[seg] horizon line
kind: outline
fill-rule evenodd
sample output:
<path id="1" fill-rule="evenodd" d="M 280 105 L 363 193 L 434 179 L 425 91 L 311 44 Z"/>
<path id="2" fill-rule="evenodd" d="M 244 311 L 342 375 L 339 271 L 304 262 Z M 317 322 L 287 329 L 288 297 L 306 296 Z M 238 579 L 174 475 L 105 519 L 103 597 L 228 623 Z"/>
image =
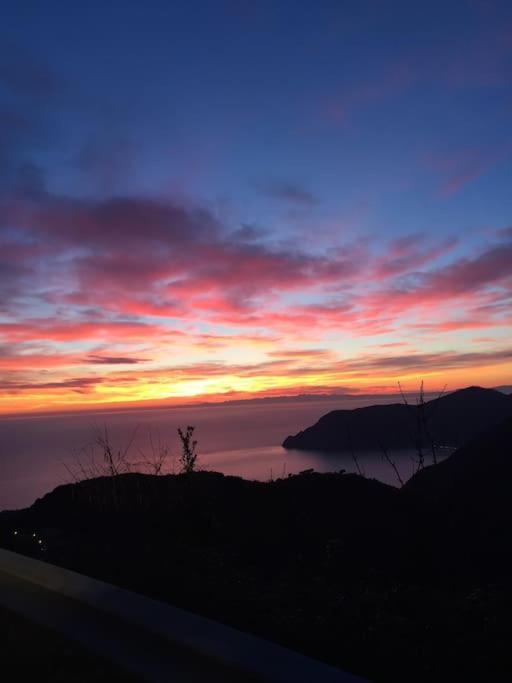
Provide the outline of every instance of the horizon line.
<path id="1" fill-rule="evenodd" d="M 178 403 L 165 403 L 165 399 L 159 399 L 157 403 L 150 399 L 134 405 L 134 402 L 124 402 L 130 404 L 104 404 L 94 406 L 86 405 L 78 407 L 50 410 L 0 413 L 0 420 L 42 418 L 56 416 L 74 416 L 86 414 L 118 413 L 185 408 L 197 408 L 218 407 L 251 403 L 258 403 L 314 401 L 326 401 L 340 399 L 358 399 L 400 396 L 400 391 L 382 391 L 380 392 L 358 393 L 347 392 L 345 393 L 335 392 L 284 394 L 243 398 L 221 399 L 208 401 L 204 400 L 195 401 L 191 400 Z M 455 387 L 445 391 L 445 395 L 474 385 Z M 431 396 L 440 393 L 439 389 L 424 391 L 426 396 Z M 506 385 L 501 385 L 497 387 L 480 387 L 498 390 L 509 387 Z M 417 391 L 404 391 L 405 396 L 414 396 Z"/>

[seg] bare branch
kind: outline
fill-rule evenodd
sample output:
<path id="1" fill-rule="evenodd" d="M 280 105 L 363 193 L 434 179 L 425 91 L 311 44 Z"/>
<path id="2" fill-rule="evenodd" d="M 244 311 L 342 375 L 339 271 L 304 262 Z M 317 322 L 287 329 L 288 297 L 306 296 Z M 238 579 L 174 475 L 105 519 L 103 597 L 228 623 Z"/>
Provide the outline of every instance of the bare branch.
<path id="1" fill-rule="evenodd" d="M 395 462 L 391 458 L 386 448 L 383 443 L 379 439 L 379 446 L 382 452 L 383 456 L 387 463 L 391 466 L 400 485 L 400 486 L 404 486 L 404 482 L 397 467 Z"/>

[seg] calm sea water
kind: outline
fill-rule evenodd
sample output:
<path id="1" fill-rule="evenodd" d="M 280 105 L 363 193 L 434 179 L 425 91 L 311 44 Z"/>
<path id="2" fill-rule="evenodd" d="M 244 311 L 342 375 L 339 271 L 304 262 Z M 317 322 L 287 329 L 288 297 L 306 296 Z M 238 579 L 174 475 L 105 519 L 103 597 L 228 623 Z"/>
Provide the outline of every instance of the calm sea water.
<path id="1" fill-rule="evenodd" d="M 111 443 L 116 448 L 125 448 L 135 433 L 128 457 L 133 461 L 146 460 L 151 450 L 150 434 L 154 445 L 159 442 L 169 444 L 171 455 L 167 462 L 167 471 L 177 470 L 176 455 L 179 451 L 176 428 L 190 424 L 196 427 L 200 467 L 251 479 L 266 480 L 312 468 L 320 471 L 355 470 L 355 464 L 349 454 L 328 454 L 311 451 L 292 451 L 283 449 L 280 444 L 287 435 L 293 434 L 311 424 L 332 409 L 360 407 L 377 401 L 365 399 L 337 398 L 338 399 L 217 405 L 74 414 L 38 417 L 0 418 L 0 509 L 11 509 L 29 505 L 38 497 L 71 479 L 66 466 L 76 470 L 77 460 L 87 461 L 90 456 L 90 446 L 98 429 L 108 428 Z M 367 476 L 396 484 L 393 472 L 376 451 L 358 454 L 359 463 Z M 401 451 L 393 454 L 404 478 L 409 478 L 413 470 L 412 452 Z M 381 402 L 390 402 L 389 396 Z"/>

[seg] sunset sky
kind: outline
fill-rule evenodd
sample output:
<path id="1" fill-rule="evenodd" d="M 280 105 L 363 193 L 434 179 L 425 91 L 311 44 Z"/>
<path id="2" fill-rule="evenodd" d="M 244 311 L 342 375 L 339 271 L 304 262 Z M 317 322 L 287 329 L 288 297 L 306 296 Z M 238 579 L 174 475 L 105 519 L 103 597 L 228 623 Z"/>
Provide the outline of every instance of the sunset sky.
<path id="1" fill-rule="evenodd" d="M 306 0 L 238 0 L 35 2 L 20 0 L 3 5 L 0 29 L 0 413 L 13 413 L 165 400 L 173 403 L 303 393 L 371 393 L 396 391 L 397 381 L 413 389 L 424 378 L 427 389 L 512 383 L 512 2 L 487 0 L 443 2 Z"/>

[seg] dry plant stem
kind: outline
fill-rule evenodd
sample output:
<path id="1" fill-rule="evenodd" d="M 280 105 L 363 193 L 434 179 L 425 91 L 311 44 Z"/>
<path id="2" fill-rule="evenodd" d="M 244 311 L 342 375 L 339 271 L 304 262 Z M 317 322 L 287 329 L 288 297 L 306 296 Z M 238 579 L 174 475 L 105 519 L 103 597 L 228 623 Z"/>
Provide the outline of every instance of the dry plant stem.
<path id="1" fill-rule="evenodd" d="M 437 453 L 436 444 L 432 434 L 428 423 L 427 414 L 426 408 L 424 406 L 423 415 L 424 423 L 423 425 L 425 434 L 429 442 L 431 447 L 432 457 L 433 464 L 436 465 L 438 461 L 437 458 Z M 439 400 L 444 394 L 446 390 L 446 384 L 442 390 L 431 404 L 432 405 L 431 418 L 434 416 L 436 411 L 439 404 Z M 422 385 L 423 388 L 423 382 Z"/>
<path id="2" fill-rule="evenodd" d="M 353 446 L 352 436 L 350 428 L 347 428 L 347 436 L 349 447 L 351 454 L 351 456 L 355 464 L 357 471 L 360 476 L 365 476 L 364 470 L 362 469 L 360 465 Z"/>
<path id="3" fill-rule="evenodd" d="M 383 457 L 390 466 L 391 466 L 400 485 L 400 486 L 404 486 L 404 482 L 397 467 L 395 462 L 391 458 L 385 446 L 379 441 L 379 445 L 383 455 Z"/>

